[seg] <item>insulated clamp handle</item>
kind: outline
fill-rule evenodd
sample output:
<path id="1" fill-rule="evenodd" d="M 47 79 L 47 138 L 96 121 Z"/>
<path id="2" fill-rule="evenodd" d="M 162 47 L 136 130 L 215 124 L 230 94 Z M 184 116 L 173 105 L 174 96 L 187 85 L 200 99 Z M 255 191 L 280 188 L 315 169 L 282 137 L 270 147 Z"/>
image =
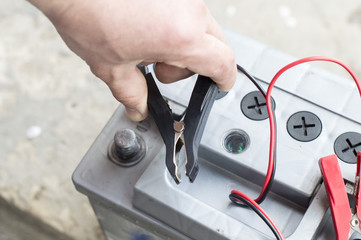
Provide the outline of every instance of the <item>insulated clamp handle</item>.
<path id="1" fill-rule="evenodd" d="M 350 231 L 350 222 L 352 215 L 348 198 L 344 182 L 338 162 L 337 155 L 332 155 L 320 159 L 319 164 L 323 178 L 329 202 L 330 208 L 332 215 L 334 227 L 336 234 L 338 240 L 348 240 Z"/>

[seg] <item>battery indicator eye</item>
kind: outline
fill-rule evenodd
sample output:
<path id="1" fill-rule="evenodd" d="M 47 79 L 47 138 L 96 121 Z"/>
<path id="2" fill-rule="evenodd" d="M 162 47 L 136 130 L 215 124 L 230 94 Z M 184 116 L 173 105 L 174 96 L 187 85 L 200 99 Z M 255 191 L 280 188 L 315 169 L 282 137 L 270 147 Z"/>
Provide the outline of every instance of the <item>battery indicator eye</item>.
<path id="1" fill-rule="evenodd" d="M 223 142 L 223 145 L 226 150 L 231 153 L 237 154 L 242 152 L 246 150 L 249 145 L 250 139 L 249 141 L 249 137 L 246 132 L 245 132 L 241 130 L 233 130 L 226 134 L 226 135 Z"/>

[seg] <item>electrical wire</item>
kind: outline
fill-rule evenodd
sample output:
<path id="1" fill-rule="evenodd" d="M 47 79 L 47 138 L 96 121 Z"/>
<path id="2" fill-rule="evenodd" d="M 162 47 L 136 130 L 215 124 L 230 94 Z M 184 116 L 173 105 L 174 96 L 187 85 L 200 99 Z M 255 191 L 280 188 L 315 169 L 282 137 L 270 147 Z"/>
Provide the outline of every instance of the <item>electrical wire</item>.
<path id="1" fill-rule="evenodd" d="M 276 166 L 276 157 L 269 159 L 274 161 L 269 161 L 268 168 L 266 176 L 261 192 L 258 197 L 254 200 L 249 197 L 243 193 L 235 190 L 233 190 L 229 196 L 231 201 L 239 206 L 251 208 L 266 224 L 271 230 L 276 237 L 277 240 L 285 240 L 281 232 L 271 218 L 267 214 L 259 205 L 261 203 L 265 200 L 272 186 L 275 174 Z M 259 91 L 259 92 L 264 96 L 265 100 L 267 95 L 265 91 L 255 78 L 247 71 L 244 68 L 237 64 L 237 69 L 245 75 L 256 87 Z M 275 135 L 273 147 L 275 148 L 273 152 L 275 153 L 276 151 L 277 136 Z M 274 116 L 273 127 L 277 134 L 276 127 L 276 122 Z M 274 110 L 272 107 L 272 111 L 274 114 Z"/>
<path id="2" fill-rule="evenodd" d="M 245 194 L 241 192 L 234 190 L 233 190 L 229 197 L 232 201 L 233 202 L 242 206 L 245 204 L 255 212 L 256 212 L 259 217 L 266 223 L 271 230 L 275 236 L 277 240 L 284 240 L 284 238 L 280 230 L 277 226 L 264 210 L 259 206 L 259 204 Z"/>
<path id="3" fill-rule="evenodd" d="M 272 153 L 273 153 L 272 157 L 273 158 L 269 157 L 269 161 L 267 173 L 262 188 L 261 192 L 257 198 L 254 201 L 260 204 L 264 201 L 272 186 L 275 174 L 276 168 L 276 156 L 275 158 L 276 148 L 277 136 L 276 125 L 277 127 L 276 121 L 275 114 L 273 114 L 273 124 L 271 127 L 275 133 L 275 136 L 273 140 L 274 142 L 272 145 L 273 149 Z M 256 87 L 259 91 L 265 98 L 266 100 L 267 95 L 265 91 L 255 78 L 247 71 L 244 68 L 237 64 L 237 67 L 238 71 L 242 72 Z M 272 107 L 270 111 L 274 113 L 274 109 Z M 269 109 L 267 109 L 269 116 Z M 238 201 L 236 204 L 240 205 Z"/>
<path id="4" fill-rule="evenodd" d="M 264 97 L 266 100 L 266 92 L 263 88 L 251 74 L 245 69 L 241 66 L 237 64 L 237 70 L 245 75 L 248 79 L 252 81 L 252 82 L 256 87 L 259 91 Z"/>

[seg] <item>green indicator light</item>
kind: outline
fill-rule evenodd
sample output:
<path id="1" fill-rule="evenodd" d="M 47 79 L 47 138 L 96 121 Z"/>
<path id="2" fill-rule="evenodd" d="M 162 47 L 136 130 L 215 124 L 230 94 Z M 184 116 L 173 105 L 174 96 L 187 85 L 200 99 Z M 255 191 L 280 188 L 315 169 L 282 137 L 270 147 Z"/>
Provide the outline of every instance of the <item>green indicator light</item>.
<path id="1" fill-rule="evenodd" d="M 237 147 L 237 143 L 228 143 L 227 148 L 232 152 L 237 152 L 239 153 L 243 151 L 243 148 L 241 144 L 240 143 Z"/>
<path id="2" fill-rule="evenodd" d="M 244 151 L 247 147 L 249 143 L 249 139 L 248 135 L 244 132 L 240 130 L 236 130 L 231 132 L 225 137 L 224 142 L 224 146 L 227 151 L 231 153 L 240 153 Z"/>

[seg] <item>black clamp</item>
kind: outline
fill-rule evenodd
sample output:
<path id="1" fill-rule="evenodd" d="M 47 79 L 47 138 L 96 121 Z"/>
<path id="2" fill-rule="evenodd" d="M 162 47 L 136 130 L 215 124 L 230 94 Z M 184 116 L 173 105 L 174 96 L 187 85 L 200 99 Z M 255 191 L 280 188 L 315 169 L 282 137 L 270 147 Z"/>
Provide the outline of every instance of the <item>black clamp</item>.
<path id="1" fill-rule="evenodd" d="M 194 181 L 199 171 L 198 156 L 198 150 L 201 138 L 210 112 L 219 90 L 216 84 L 210 78 L 199 75 L 196 82 L 187 108 L 181 116 L 173 114 L 169 106 L 160 93 L 152 75 L 143 67 L 142 71 L 146 79 L 148 87 L 148 106 L 150 114 L 152 115 L 162 137 L 166 147 L 166 165 L 171 175 L 177 184 L 181 181 L 178 162 L 179 164 L 178 154 L 182 145 L 184 145 L 186 155 L 185 172 L 191 182 Z"/>

